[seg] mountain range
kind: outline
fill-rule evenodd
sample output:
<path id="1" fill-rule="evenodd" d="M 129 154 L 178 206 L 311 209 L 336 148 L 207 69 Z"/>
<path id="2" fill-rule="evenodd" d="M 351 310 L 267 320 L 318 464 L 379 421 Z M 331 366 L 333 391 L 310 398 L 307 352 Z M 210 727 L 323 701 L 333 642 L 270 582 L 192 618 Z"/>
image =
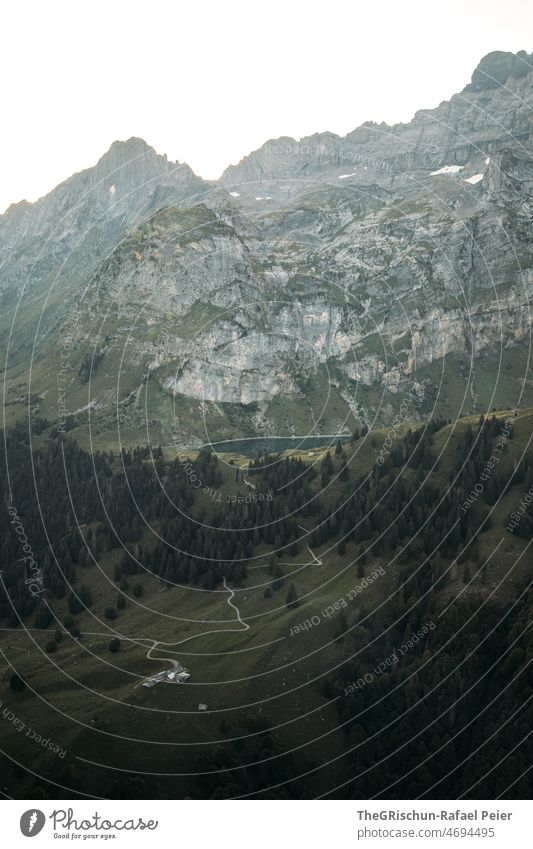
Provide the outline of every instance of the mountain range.
<path id="1" fill-rule="evenodd" d="M 394 421 L 395 417 L 453 416 L 533 403 L 533 391 L 528 371 L 533 280 L 531 225 L 533 210 L 533 54 L 493 52 L 482 59 L 465 89 L 434 109 L 420 110 L 409 123 L 392 126 L 367 122 L 344 137 L 326 132 L 298 140 L 285 137 L 269 141 L 213 181 L 202 180 L 185 164 L 170 162 L 139 138 L 115 142 L 94 167 L 74 175 L 36 203 L 14 203 L 0 219 L 0 328 L 5 354 L 4 414 L 8 425 L 30 414 L 52 430 L 64 424 L 80 442 L 94 445 L 156 443 L 181 447 L 256 435 L 331 434 Z"/>

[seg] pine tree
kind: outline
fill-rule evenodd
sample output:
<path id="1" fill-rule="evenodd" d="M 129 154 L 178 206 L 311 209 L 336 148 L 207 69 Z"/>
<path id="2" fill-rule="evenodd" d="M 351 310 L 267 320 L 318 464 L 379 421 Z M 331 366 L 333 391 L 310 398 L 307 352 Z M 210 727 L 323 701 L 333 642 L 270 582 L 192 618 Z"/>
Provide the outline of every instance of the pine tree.
<path id="1" fill-rule="evenodd" d="M 288 609 L 295 609 L 298 605 L 298 600 L 296 590 L 294 584 L 291 584 L 288 591 L 286 598 L 286 605 Z"/>

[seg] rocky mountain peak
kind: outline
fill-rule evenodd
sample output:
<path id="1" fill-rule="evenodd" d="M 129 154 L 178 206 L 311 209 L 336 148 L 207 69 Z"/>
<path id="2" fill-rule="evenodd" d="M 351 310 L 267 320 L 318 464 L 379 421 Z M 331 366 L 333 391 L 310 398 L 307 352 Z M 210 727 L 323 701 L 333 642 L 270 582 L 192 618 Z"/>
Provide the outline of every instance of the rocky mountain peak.
<path id="1" fill-rule="evenodd" d="M 501 51 L 492 51 L 483 57 L 474 71 L 472 77 L 471 82 L 464 91 L 478 91 L 497 88 L 506 83 L 509 78 L 520 78 L 525 76 L 533 70 L 533 53 L 529 54 L 522 50 L 515 54 L 511 52 Z"/>
<path id="2" fill-rule="evenodd" d="M 100 171 L 111 170 L 131 164 L 138 160 L 159 160 L 163 163 L 166 163 L 168 157 L 157 154 L 155 150 L 142 139 L 136 137 L 132 137 L 127 140 L 115 140 L 108 149 L 98 161 L 96 167 Z"/>
<path id="3" fill-rule="evenodd" d="M 166 155 L 160 155 L 144 139 L 132 137 L 125 141 L 116 140 L 95 165 L 71 176 L 45 196 L 31 205 L 25 201 L 10 207 L 0 219 L 0 258 L 3 273 L 0 279 L 0 291 L 14 292 L 50 282 L 61 265 L 65 279 L 71 275 L 78 280 L 91 273 L 102 258 L 119 243 L 128 230 L 145 220 L 159 210 L 173 204 L 193 204 L 201 199 L 208 186 L 187 164 L 169 161 Z"/>

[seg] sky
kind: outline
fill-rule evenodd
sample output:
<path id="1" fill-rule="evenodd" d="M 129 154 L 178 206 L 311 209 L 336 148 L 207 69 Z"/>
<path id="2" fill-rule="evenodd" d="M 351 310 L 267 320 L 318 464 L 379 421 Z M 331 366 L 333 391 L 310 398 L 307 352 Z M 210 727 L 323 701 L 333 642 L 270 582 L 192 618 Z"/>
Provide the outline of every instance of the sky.
<path id="1" fill-rule="evenodd" d="M 464 87 L 480 58 L 491 50 L 533 51 L 533 3 L 529 0 L 380 0 L 269 0 L 265 2 L 154 0 L 150 2 L 103 0 L 3 0 L 0 13 L 0 77 L 2 84 L 0 150 L 0 210 L 24 198 L 32 202 L 75 172 L 94 164 L 115 140 L 139 136 L 172 160 L 186 161 L 200 177 L 212 178 L 269 139 L 284 135 L 296 138 L 327 130 L 344 135 L 366 120 L 393 122 L 408 121 L 417 109 L 433 107 Z"/>

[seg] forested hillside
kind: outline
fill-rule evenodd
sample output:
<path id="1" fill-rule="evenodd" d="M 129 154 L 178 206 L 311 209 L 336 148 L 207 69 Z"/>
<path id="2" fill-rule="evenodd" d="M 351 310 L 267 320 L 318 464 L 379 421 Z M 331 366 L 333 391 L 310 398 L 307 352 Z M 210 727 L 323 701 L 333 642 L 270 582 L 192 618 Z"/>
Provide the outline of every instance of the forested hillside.
<path id="1" fill-rule="evenodd" d="M 1 484 L 4 493 L 0 646 L 4 661 L 1 691 L 5 729 L 12 713 L 46 740 L 60 738 L 67 756 L 53 756 L 12 729 L 3 761 L 22 795 L 83 794 L 100 787 L 103 796 L 224 797 L 247 795 L 289 798 L 329 794 L 339 797 L 524 798 L 530 794 L 528 734 L 532 718 L 530 548 L 533 454 L 530 449 L 531 412 L 464 418 L 452 424 L 440 419 L 392 431 L 357 430 L 348 442 L 312 451 L 299 450 L 249 459 L 205 449 L 193 457 L 170 455 L 159 447 L 89 454 L 65 435 L 53 436 L 42 419 L 7 433 Z M 167 667 L 169 655 L 187 664 L 191 680 L 181 687 L 140 688 L 145 677 Z"/>

